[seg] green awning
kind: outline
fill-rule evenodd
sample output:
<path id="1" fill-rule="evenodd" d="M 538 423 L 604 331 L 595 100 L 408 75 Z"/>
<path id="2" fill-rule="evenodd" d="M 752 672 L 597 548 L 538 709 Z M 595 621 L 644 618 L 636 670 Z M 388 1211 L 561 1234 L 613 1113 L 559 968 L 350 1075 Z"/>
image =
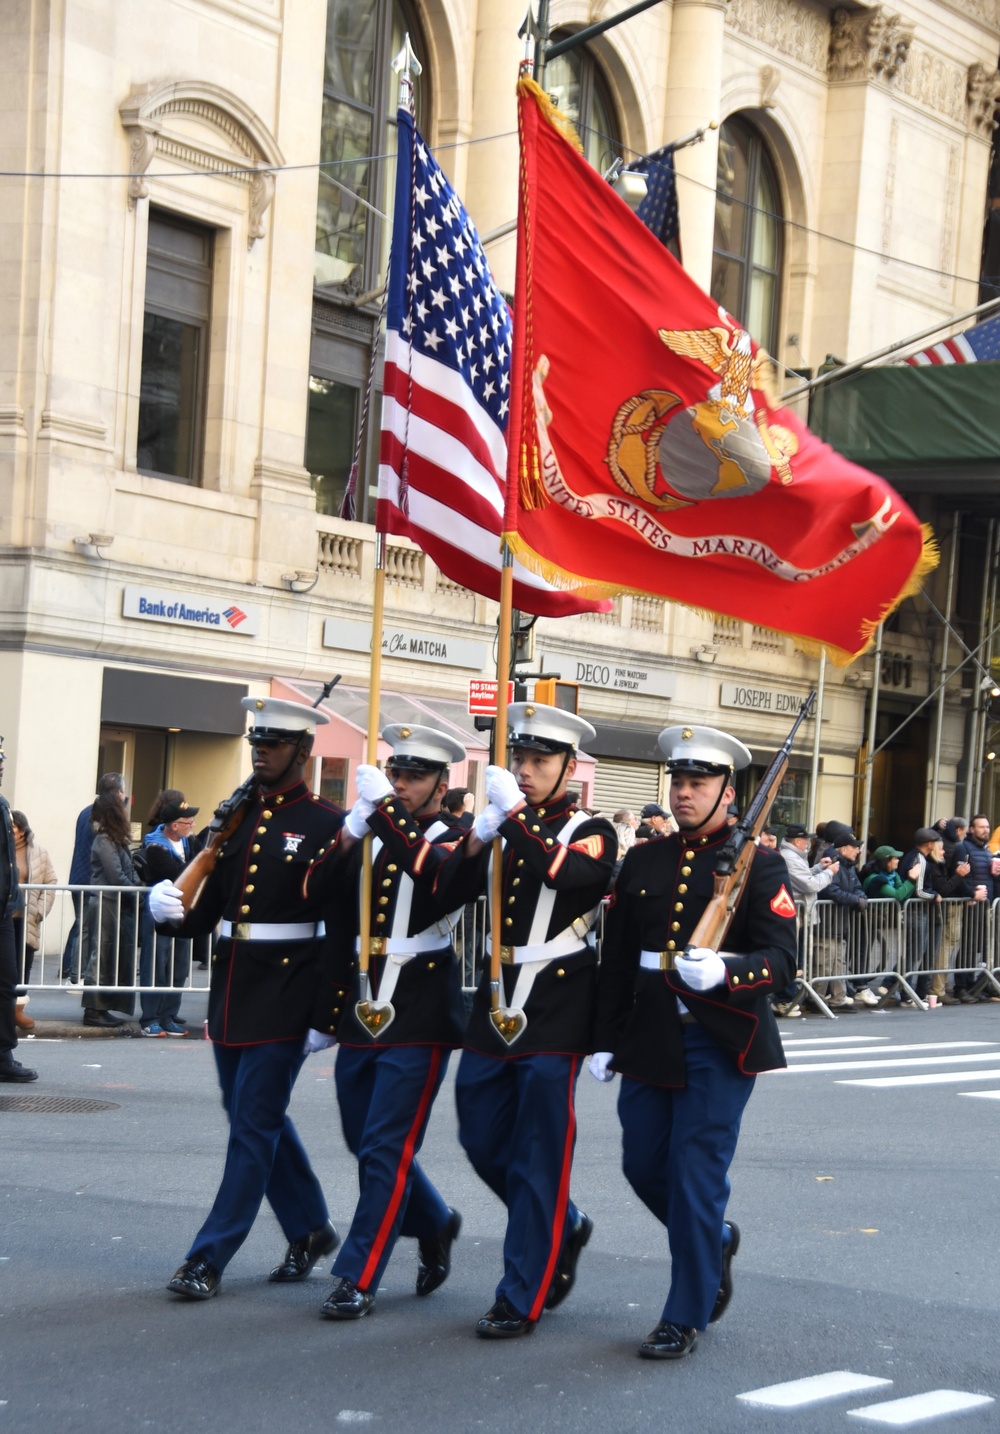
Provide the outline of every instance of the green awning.
<path id="1" fill-rule="evenodd" d="M 917 367 L 905 366 L 867 369 L 820 387 L 811 400 L 809 426 L 844 456 L 876 471 L 937 468 L 1000 462 L 1000 362 Z"/>

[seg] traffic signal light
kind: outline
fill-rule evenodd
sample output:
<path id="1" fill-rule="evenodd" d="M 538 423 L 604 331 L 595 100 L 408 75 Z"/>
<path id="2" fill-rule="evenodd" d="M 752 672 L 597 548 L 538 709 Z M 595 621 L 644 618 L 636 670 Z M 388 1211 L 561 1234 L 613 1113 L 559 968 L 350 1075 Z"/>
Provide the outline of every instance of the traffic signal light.
<path id="1" fill-rule="evenodd" d="M 533 700 L 537 703 L 551 706 L 577 714 L 579 709 L 579 684 L 569 681 L 563 681 L 559 679 L 546 678 L 536 681 Z"/>

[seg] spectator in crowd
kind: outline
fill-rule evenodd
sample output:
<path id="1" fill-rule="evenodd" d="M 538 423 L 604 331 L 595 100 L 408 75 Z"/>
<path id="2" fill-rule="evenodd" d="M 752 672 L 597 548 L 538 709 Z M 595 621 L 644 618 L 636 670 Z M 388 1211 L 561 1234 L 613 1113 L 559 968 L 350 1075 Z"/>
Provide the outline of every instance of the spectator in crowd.
<path id="1" fill-rule="evenodd" d="M 962 943 L 963 909 L 960 900 L 963 894 L 964 880 L 955 881 L 956 877 L 964 879 L 971 871 L 965 840 L 969 822 L 962 816 L 956 816 L 936 825 L 942 829 L 943 856 L 945 875 L 949 883 L 955 883 L 947 894 L 942 892 L 944 898 L 942 932 L 940 947 L 940 969 L 954 969 L 959 963 Z M 937 992 L 944 1005 L 959 1000 L 961 991 L 969 978 L 962 972 L 955 972 L 953 994 Z"/>
<path id="2" fill-rule="evenodd" d="M 672 829 L 670 814 L 658 803 L 653 802 L 645 804 L 641 811 L 641 819 L 651 830 L 651 838 L 661 838 L 669 835 Z"/>
<path id="3" fill-rule="evenodd" d="M 817 826 L 815 835 L 811 839 L 811 843 L 807 858 L 810 866 L 814 866 L 823 856 L 831 851 L 831 846 L 826 837 L 827 822 L 820 822 Z"/>
<path id="4" fill-rule="evenodd" d="M 43 918 L 54 905 L 55 893 L 32 889 L 25 892 L 22 908 L 14 913 L 15 948 L 21 970 L 22 987 L 18 990 L 15 1009 L 15 1022 L 18 1029 L 25 1032 L 33 1030 L 36 1022 L 25 1011 L 29 998 L 25 988 L 30 981 L 34 959 L 40 945 Z M 13 810 L 11 816 L 14 832 L 19 881 L 21 888 L 57 885 L 57 877 L 47 850 L 37 844 L 27 818 L 22 811 Z"/>
<path id="5" fill-rule="evenodd" d="M 28 1068 L 15 1059 L 14 1054 L 18 1044 L 17 1027 L 15 1021 L 15 997 L 17 966 L 12 915 L 21 906 L 14 830 L 10 809 L 4 797 L 0 794 L 0 1082 L 30 1082 L 37 1079 L 37 1071 Z M 4 766 L 3 738 L 0 736 L 0 786 L 3 780 Z"/>
<path id="6" fill-rule="evenodd" d="M 779 849 L 788 870 L 793 897 L 803 904 L 804 909 L 798 932 L 797 977 L 803 973 L 806 933 L 816 922 L 816 902 L 820 893 L 827 890 L 839 867 L 828 856 L 811 866 L 806 855 L 813 837 L 802 824 L 786 825 L 784 840 Z M 777 1015 L 788 1017 L 801 1015 L 800 1005 L 794 1003 L 797 988 L 794 984 L 777 994 L 773 1007 Z"/>
<path id="7" fill-rule="evenodd" d="M 92 803 L 79 813 L 76 823 L 74 846 L 68 880 L 70 887 L 87 886 L 91 880 L 91 851 L 94 838 L 93 815 L 94 804 Z M 85 928 L 83 894 L 76 891 L 73 895 L 74 920 L 67 937 L 62 959 L 61 978 L 73 984 L 78 984 L 88 957 L 81 950 L 81 937 Z M 122 773 L 108 772 L 100 775 L 96 797 L 115 792 L 125 801 L 125 785 Z"/>
<path id="8" fill-rule="evenodd" d="M 826 824 L 825 836 L 830 846 L 835 850 L 838 869 L 829 887 L 828 893 L 833 906 L 828 914 L 830 919 L 822 929 L 817 945 L 818 959 L 817 975 L 822 978 L 840 976 L 849 966 L 857 967 L 863 936 L 860 917 L 868 905 L 856 868 L 860 847 L 857 836 L 843 823 L 832 821 Z M 854 1000 L 847 993 L 845 979 L 830 979 L 828 986 L 828 1004 L 832 1009 L 849 1010 L 854 1009 Z"/>
<path id="9" fill-rule="evenodd" d="M 904 909 L 906 972 L 917 973 L 915 989 L 918 998 L 925 999 L 930 989 L 930 967 L 932 954 L 936 957 L 940 934 L 937 922 L 932 922 L 934 907 L 942 900 L 932 881 L 933 871 L 931 859 L 939 848 L 943 865 L 943 845 L 940 834 L 933 826 L 917 829 L 914 847 L 908 851 L 901 864 L 913 886 L 912 894 Z"/>
<path id="10" fill-rule="evenodd" d="M 618 840 L 618 850 L 614 870 L 614 876 L 616 877 L 623 861 L 630 848 L 634 845 L 636 838 L 636 829 L 632 824 L 626 821 L 620 821 L 616 818 L 613 822 L 614 829 Z"/>
<path id="11" fill-rule="evenodd" d="M 151 816 L 157 819 L 153 830 L 146 835 L 142 851 L 144 858 L 142 876 L 145 885 L 151 886 L 163 880 L 174 882 L 203 844 L 194 835 L 195 818 L 200 808 L 188 804 L 182 791 L 171 789 L 157 797 Z M 152 940 L 144 942 L 140 970 L 140 985 L 181 988 L 190 974 L 192 940 L 153 932 L 147 900 L 143 900 L 143 925 L 148 922 Z M 146 1037 L 182 1037 L 187 1034 L 186 1023 L 180 1018 L 181 992 L 176 989 L 140 992 L 141 1030 Z"/>
<path id="12" fill-rule="evenodd" d="M 639 819 L 631 809 L 623 808 L 615 812 L 612 819 L 613 825 L 627 824 L 633 829 L 633 833 L 639 828 Z"/>
<path id="13" fill-rule="evenodd" d="M 885 843 L 875 849 L 862 877 L 862 886 L 866 896 L 873 901 L 893 901 L 904 909 L 903 923 L 907 924 L 906 905 L 914 895 L 920 869 L 916 864 L 915 853 L 906 859 L 901 872 L 900 865 L 903 852 Z M 855 999 L 864 1004 L 874 1006 L 899 984 L 893 978 L 900 969 L 899 930 L 893 908 L 878 908 L 874 918 L 874 931 L 869 930 L 869 952 L 882 948 L 881 974 L 868 985 L 857 991 Z M 912 919 L 907 928 L 916 931 L 920 919 Z M 906 967 L 911 970 L 908 947 Z M 888 916 L 881 916 L 882 911 L 893 912 Z M 913 1005 L 908 997 L 902 1004 Z"/>
<path id="14" fill-rule="evenodd" d="M 916 835 L 916 858 L 919 869 L 918 890 L 932 894 L 933 906 L 928 912 L 928 935 L 925 968 L 918 981 L 917 993 L 922 999 L 932 994 L 941 1004 L 959 1004 L 959 999 L 947 992 L 944 972 L 949 962 L 949 948 L 945 936 L 944 902 L 960 892 L 967 862 L 949 875 L 945 859 L 942 835 L 938 827 L 921 829 Z"/>
<path id="15" fill-rule="evenodd" d="M 471 829 L 474 818 L 474 796 L 469 788 L 449 788 L 442 803 L 440 818 L 449 825 L 466 830 Z"/>
<path id="16" fill-rule="evenodd" d="M 973 816 L 964 843 L 969 871 L 963 879 L 963 895 L 970 899 L 970 904 L 965 910 L 963 923 L 962 962 L 967 969 L 956 983 L 960 1000 L 969 1003 L 981 999 L 983 983 L 980 971 L 988 959 L 988 914 L 990 906 L 1000 887 L 1000 859 L 994 857 L 989 848 L 991 825 L 989 818 L 984 812 Z"/>
<path id="17" fill-rule="evenodd" d="M 129 846 L 131 832 L 124 792 L 113 790 L 98 796 L 93 809 L 95 832 L 91 855 L 91 885 L 129 889 L 125 891 L 104 891 L 99 900 L 89 903 L 85 932 L 89 956 L 84 972 L 84 987 L 121 988 L 96 991 L 86 989 L 82 999 L 84 1026 L 112 1028 L 120 1024 L 114 1012 L 131 1017 L 134 1008 L 134 982 L 137 935 L 137 895 L 134 890 L 141 882 L 134 869 Z"/>
<path id="18" fill-rule="evenodd" d="M 758 839 L 758 846 L 766 849 L 778 851 L 778 834 L 775 828 L 766 825 L 762 830 Z"/>

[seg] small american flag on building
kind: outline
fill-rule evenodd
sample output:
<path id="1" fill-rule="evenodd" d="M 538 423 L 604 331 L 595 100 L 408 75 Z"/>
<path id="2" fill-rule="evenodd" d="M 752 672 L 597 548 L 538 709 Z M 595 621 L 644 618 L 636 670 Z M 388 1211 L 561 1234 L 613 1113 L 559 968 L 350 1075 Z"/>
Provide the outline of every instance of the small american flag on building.
<path id="1" fill-rule="evenodd" d="M 477 234 L 465 210 L 405 110 L 398 112 L 397 177 L 387 310 L 387 325 L 376 527 L 380 532 L 410 537 L 452 581 L 495 600 L 499 598 L 501 557 L 500 537 L 505 497 L 512 328 L 508 305 L 495 284 Z M 528 613 L 549 616 L 608 610 L 610 602 L 583 601 L 514 561 L 513 606 Z"/>
<path id="2" fill-rule="evenodd" d="M 904 362 L 913 366 L 942 365 L 961 363 L 988 362 L 1000 361 L 1000 316 L 996 316 L 941 342 L 908 357 Z"/>

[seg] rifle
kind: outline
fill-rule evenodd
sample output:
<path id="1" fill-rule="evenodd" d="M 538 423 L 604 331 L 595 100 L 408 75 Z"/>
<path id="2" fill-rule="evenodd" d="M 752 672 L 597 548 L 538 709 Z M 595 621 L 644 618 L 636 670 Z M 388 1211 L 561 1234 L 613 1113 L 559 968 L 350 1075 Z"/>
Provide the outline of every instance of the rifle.
<path id="1" fill-rule="evenodd" d="M 250 775 L 233 793 L 216 808 L 204 847 L 195 855 L 176 879 L 174 885 L 181 891 L 185 913 L 190 912 L 196 904 L 207 879 L 216 866 L 220 847 L 240 826 L 250 807 L 257 800 L 258 788 L 256 775 Z"/>
<path id="2" fill-rule="evenodd" d="M 809 714 L 816 695 L 813 690 L 802 703 L 790 733 L 770 764 L 744 815 L 737 823 L 720 853 L 714 872 L 714 891 L 690 939 L 689 947 L 700 947 L 720 951 L 743 891 L 757 847 L 756 840 L 764 826 L 788 766 L 788 758 L 798 729 Z"/>

